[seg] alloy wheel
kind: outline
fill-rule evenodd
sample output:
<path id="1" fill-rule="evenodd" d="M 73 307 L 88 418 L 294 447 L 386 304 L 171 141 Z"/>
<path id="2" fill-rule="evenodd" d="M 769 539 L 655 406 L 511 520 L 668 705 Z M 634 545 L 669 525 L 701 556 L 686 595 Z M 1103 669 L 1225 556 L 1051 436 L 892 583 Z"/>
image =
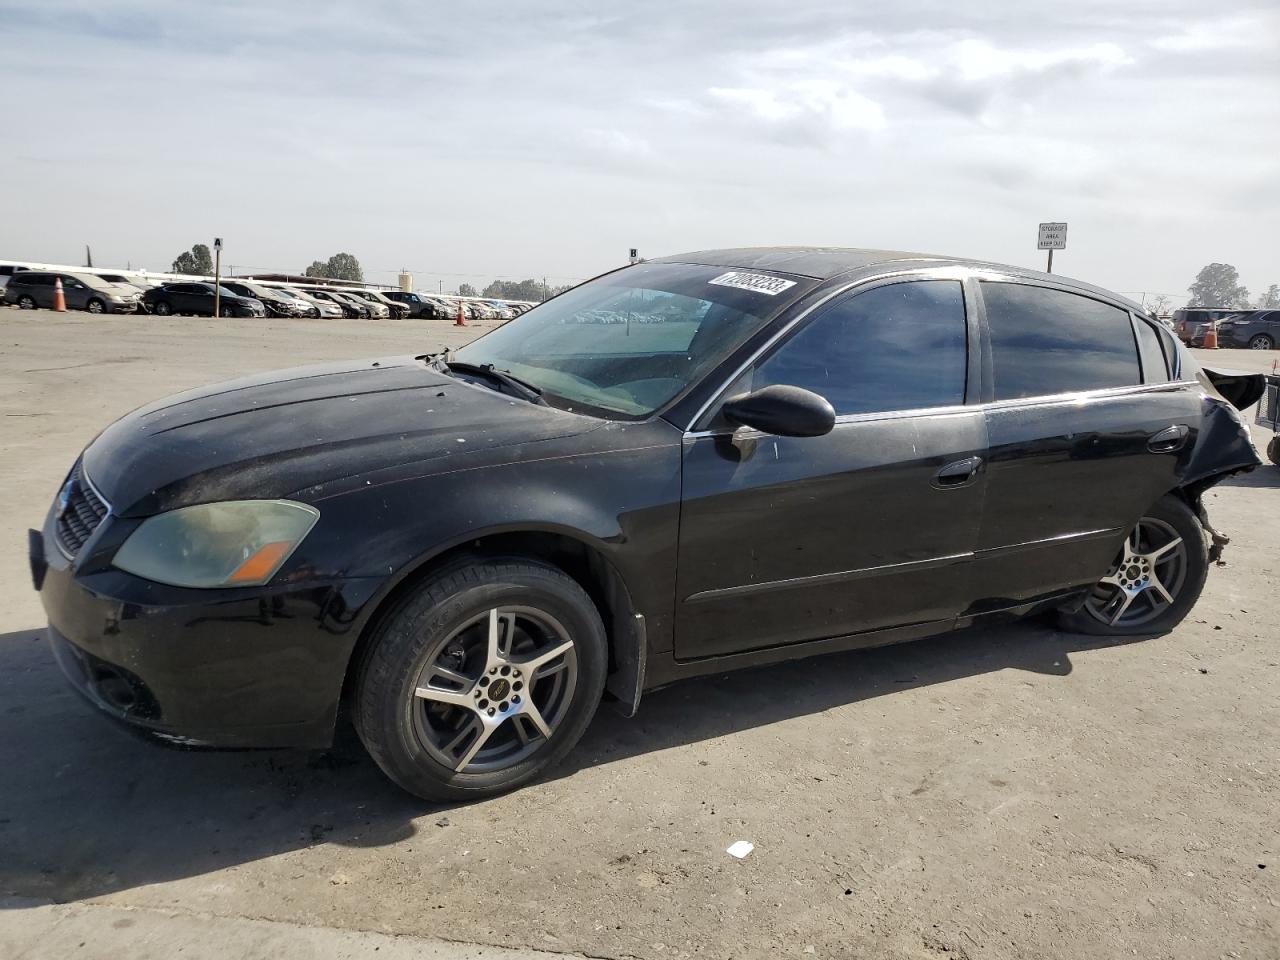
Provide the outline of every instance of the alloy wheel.
<path id="1" fill-rule="evenodd" d="M 104 311 L 104 306 L 101 301 L 95 299 L 89 301 L 86 308 L 89 313 L 94 314 L 102 314 Z"/>
<path id="2" fill-rule="evenodd" d="M 1138 626 L 1156 619 L 1175 602 L 1187 579 L 1188 564 L 1186 544 L 1174 528 L 1163 520 L 1144 516 L 1127 538 L 1113 567 L 1096 585 L 1085 602 L 1085 607 L 1094 618 L 1110 626 Z"/>
<path id="3" fill-rule="evenodd" d="M 418 676 L 409 704 L 415 735 L 431 756 L 449 769 L 460 772 L 491 772 L 506 769 L 526 759 L 550 740 L 569 709 L 577 683 L 577 652 L 563 625 L 544 612 L 530 607 L 511 606 L 490 609 L 432 647 Z"/>
<path id="4" fill-rule="evenodd" d="M 1269 337 L 1265 335 L 1259 335 L 1250 340 L 1249 347 L 1256 350 L 1267 350 L 1272 349 L 1273 345 Z"/>
<path id="5" fill-rule="evenodd" d="M 27 310 L 32 310 L 36 308 L 36 304 L 33 298 L 27 296 L 23 296 L 18 301 L 20 309 Z"/>

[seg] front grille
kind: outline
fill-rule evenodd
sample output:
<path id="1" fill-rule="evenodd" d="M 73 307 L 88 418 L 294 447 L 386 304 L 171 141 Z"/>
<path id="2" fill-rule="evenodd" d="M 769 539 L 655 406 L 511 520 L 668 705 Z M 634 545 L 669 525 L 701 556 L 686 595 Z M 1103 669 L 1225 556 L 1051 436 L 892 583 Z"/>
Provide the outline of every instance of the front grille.
<path id="1" fill-rule="evenodd" d="M 77 463 L 59 496 L 58 511 L 56 521 L 56 534 L 60 545 L 71 557 L 75 557 L 93 532 L 108 514 L 110 508 L 95 492 L 84 476 L 81 465 Z"/>

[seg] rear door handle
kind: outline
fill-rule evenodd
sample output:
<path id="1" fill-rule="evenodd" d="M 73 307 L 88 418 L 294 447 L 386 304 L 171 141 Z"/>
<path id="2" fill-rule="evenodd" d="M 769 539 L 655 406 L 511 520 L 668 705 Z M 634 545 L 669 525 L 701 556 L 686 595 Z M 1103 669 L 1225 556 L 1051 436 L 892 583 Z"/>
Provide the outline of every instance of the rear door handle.
<path id="1" fill-rule="evenodd" d="M 952 462 L 942 467 L 936 474 L 932 484 L 938 489 L 950 489 L 965 486 L 976 478 L 983 461 L 981 457 L 975 456 Z"/>
<path id="2" fill-rule="evenodd" d="M 1189 428 L 1182 424 L 1176 424 L 1159 431 L 1149 437 L 1147 445 L 1149 451 L 1156 453 L 1172 452 L 1178 450 L 1184 445 L 1189 434 Z"/>

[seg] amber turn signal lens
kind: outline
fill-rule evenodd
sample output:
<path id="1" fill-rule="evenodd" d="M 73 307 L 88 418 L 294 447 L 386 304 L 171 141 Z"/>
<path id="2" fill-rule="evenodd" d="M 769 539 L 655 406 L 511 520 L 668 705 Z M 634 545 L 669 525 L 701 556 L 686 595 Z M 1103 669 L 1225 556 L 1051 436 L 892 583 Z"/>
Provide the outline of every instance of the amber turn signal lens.
<path id="1" fill-rule="evenodd" d="M 293 547 L 293 543 L 286 541 L 267 543 L 247 559 L 235 570 L 227 580 L 229 584 L 258 582 L 266 578 L 276 567 Z"/>

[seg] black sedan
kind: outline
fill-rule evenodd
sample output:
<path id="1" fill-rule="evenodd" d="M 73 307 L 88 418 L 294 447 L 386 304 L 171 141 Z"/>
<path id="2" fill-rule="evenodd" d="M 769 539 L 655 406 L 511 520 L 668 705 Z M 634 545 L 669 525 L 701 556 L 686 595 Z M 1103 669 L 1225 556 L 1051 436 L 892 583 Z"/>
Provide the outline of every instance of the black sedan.
<path id="1" fill-rule="evenodd" d="M 1219 347 L 1240 347 L 1261 350 L 1272 350 L 1280 346 L 1280 310 L 1259 310 L 1219 321 L 1218 325 Z"/>
<path id="2" fill-rule="evenodd" d="M 1173 629 L 1197 601 L 1213 559 L 1202 495 L 1217 482 L 1260 463 L 1236 410 L 1257 400 L 1261 377 L 1206 375 L 1174 338 L 1127 299 L 1061 276 L 945 258 L 876 251 L 799 248 L 702 252 L 629 266 L 572 289 L 456 351 L 293 369 L 199 389 L 141 408 L 102 431 L 73 465 L 30 549 L 32 572 L 46 610 L 52 649 L 72 684 L 102 711 L 171 742 L 225 746 L 326 746 L 344 702 L 373 759 L 401 786 L 425 798 L 473 798 L 522 785 L 572 749 L 606 695 L 634 714 L 645 690 L 699 674 L 917 638 L 996 618 L 1056 610 L 1065 629 L 1109 636 L 1148 636 Z"/>
<path id="3" fill-rule="evenodd" d="M 150 312 L 160 316 L 181 315 L 214 316 L 215 312 L 222 317 L 264 317 L 266 312 L 262 303 L 255 299 L 238 295 L 227 287 L 216 288 L 213 283 L 180 281 L 165 284 L 148 290 L 143 294 L 142 301 Z"/>

